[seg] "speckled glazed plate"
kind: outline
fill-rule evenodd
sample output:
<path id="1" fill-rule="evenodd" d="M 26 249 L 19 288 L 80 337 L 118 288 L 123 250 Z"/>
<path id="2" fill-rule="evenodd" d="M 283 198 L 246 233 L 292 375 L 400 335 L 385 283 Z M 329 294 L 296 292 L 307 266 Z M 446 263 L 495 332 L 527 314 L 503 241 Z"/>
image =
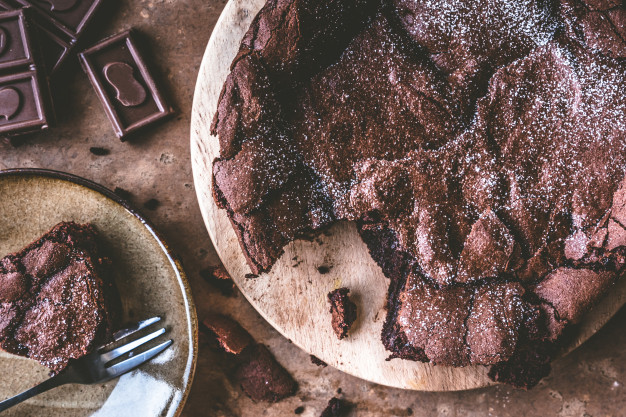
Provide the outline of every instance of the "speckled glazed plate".
<path id="1" fill-rule="evenodd" d="M 103 187 L 72 175 L 49 171 L 28 169 L 0 171 L 0 257 L 20 249 L 61 221 L 89 222 L 95 225 L 116 269 L 116 283 L 122 299 L 124 321 L 135 321 L 157 315 L 164 317 L 173 345 L 154 360 L 116 380 L 104 384 L 88 386 L 68 385 L 38 396 L 7 411 L 3 416 L 108 416 L 123 417 L 179 416 L 189 391 L 195 367 L 197 350 L 197 319 L 188 284 L 180 264 L 147 221 L 114 194 Z M 33 361 L 0 352 L 0 399 L 8 398 L 46 379 L 48 370 Z"/>

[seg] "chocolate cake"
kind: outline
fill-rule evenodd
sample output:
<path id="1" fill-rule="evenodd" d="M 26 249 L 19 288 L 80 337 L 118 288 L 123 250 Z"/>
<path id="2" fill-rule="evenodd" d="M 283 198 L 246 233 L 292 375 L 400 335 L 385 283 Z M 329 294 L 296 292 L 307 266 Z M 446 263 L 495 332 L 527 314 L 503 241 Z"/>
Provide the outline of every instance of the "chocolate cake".
<path id="1" fill-rule="evenodd" d="M 247 331 L 237 322 L 231 318 L 223 315 L 213 313 L 205 317 L 202 322 L 204 326 L 210 333 L 222 350 L 226 352 L 235 363 L 234 377 L 246 395 L 256 402 L 264 401 L 273 403 L 295 394 L 297 390 L 297 383 L 289 373 L 276 359 L 265 345 L 257 343 Z"/>
<path id="2" fill-rule="evenodd" d="M 371 254 L 390 281 L 382 341 L 393 357 L 450 366 L 491 365 L 493 379 L 530 387 L 546 374 L 559 342 L 622 274 L 626 258 L 626 69 L 625 4 L 620 0 L 341 0 L 268 0 L 246 33 L 221 94 L 211 131 L 219 137 L 220 155 L 213 164 L 214 198 L 227 212 L 254 274 L 270 270 L 289 241 L 317 232 L 340 220 L 356 221 Z"/>
<path id="3" fill-rule="evenodd" d="M 217 314 L 211 314 L 203 319 L 202 324 L 215 336 L 216 340 L 222 349 L 229 354 L 238 355 L 242 353 L 246 348 L 254 344 L 253 338 L 241 325 L 229 317 Z"/>
<path id="4" fill-rule="evenodd" d="M 261 344 L 253 344 L 247 348 L 242 352 L 239 365 L 235 372 L 235 377 L 241 386 L 243 391 L 255 402 L 263 401 L 273 403 L 295 394 L 298 388 L 297 384 L 288 372 L 277 362 L 275 358 L 265 345 Z"/>
<path id="5" fill-rule="evenodd" d="M 38 240 L 17 253 L 9 255 L 0 260 L 0 348 L 7 352 L 36 360 L 49 368 L 55 374 L 63 370 L 71 359 L 77 359 L 89 353 L 96 347 L 110 340 L 118 314 L 119 300 L 111 275 L 108 259 L 101 257 L 96 240 L 96 232 L 93 226 L 73 223 L 60 223 Z"/>

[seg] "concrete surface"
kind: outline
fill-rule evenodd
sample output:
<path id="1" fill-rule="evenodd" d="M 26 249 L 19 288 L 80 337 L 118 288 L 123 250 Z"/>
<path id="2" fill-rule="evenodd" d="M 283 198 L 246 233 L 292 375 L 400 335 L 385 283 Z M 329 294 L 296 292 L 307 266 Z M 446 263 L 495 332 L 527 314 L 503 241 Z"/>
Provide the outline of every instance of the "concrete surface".
<path id="1" fill-rule="evenodd" d="M 531 391 L 525 392 L 502 386 L 457 393 L 423 393 L 391 389 L 363 381 L 330 368 L 320 368 L 310 362 L 309 355 L 291 344 L 262 320 L 241 295 L 227 299 L 200 279 L 199 270 L 218 261 L 202 222 L 196 199 L 191 171 L 189 149 L 189 124 L 194 87 L 201 58 L 212 29 L 225 3 L 221 0 L 117 0 L 108 7 L 110 15 L 98 17 L 98 26 L 89 36 L 87 43 L 130 27 L 138 28 L 148 41 L 147 51 L 154 61 L 160 78 L 164 81 L 178 111 L 177 117 L 138 135 L 132 142 L 122 143 L 116 139 L 97 98 L 86 77 L 74 62 L 66 68 L 63 75 L 68 81 L 67 87 L 59 89 L 59 125 L 50 131 L 27 138 L 21 146 L 15 147 L 5 140 L 0 140 L 0 168 L 37 167 L 62 170 L 88 178 L 111 188 L 121 187 L 132 192 L 132 201 L 139 207 L 154 197 L 162 203 L 156 210 L 143 210 L 162 232 L 175 250 L 181 254 L 194 291 L 199 317 L 213 310 L 227 313 L 239 320 L 257 339 L 267 344 L 301 385 L 297 395 L 277 404 L 254 404 L 242 394 L 229 377 L 230 366 L 220 353 L 210 348 L 205 336 L 201 334 L 199 360 L 194 386 L 182 416 L 290 416 L 299 405 L 305 407 L 302 416 L 317 416 L 331 397 L 341 388 L 340 396 L 356 404 L 352 415 L 365 416 L 595 416 L 626 416 L 626 308 L 622 309 L 602 330 L 580 348 L 554 364 L 552 374 Z M 107 156 L 93 156 L 88 149 L 93 146 L 107 148 L 112 152 Z"/>

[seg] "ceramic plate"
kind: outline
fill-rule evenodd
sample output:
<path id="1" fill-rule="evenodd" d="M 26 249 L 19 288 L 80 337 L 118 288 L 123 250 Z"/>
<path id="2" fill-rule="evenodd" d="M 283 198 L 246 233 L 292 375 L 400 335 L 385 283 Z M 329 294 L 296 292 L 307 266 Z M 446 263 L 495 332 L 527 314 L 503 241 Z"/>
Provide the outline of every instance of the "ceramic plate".
<path id="1" fill-rule="evenodd" d="M 164 317 L 173 345 L 149 363 L 117 379 L 104 384 L 88 386 L 68 385 L 38 396 L 7 411 L 3 416 L 116 416 L 149 417 L 179 415 L 189 391 L 195 367 L 197 348 L 197 319 L 188 284 L 180 264 L 147 221 L 114 194 L 103 187 L 72 175 L 49 171 L 28 169 L 0 171 L 0 257 L 20 249 L 61 221 L 89 222 L 95 225 L 99 232 L 102 242 L 110 252 L 117 274 L 116 283 L 122 299 L 124 321 L 135 321 L 157 315 Z M 48 370 L 33 361 L 0 352 L 0 399 L 8 398 L 46 379 Z"/>

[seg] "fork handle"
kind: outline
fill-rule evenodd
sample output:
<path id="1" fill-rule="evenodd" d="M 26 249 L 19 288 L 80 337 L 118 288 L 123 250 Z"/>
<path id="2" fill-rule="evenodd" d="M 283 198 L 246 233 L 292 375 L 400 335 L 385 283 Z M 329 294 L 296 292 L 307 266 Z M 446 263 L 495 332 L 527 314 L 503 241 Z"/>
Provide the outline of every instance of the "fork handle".
<path id="1" fill-rule="evenodd" d="M 0 402 L 0 412 L 2 412 L 13 406 L 18 404 L 32 397 L 64 384 L 67 382 L 63 372 L 55 376 L 44 381 L 38 385 L 4 401 Z"/>

